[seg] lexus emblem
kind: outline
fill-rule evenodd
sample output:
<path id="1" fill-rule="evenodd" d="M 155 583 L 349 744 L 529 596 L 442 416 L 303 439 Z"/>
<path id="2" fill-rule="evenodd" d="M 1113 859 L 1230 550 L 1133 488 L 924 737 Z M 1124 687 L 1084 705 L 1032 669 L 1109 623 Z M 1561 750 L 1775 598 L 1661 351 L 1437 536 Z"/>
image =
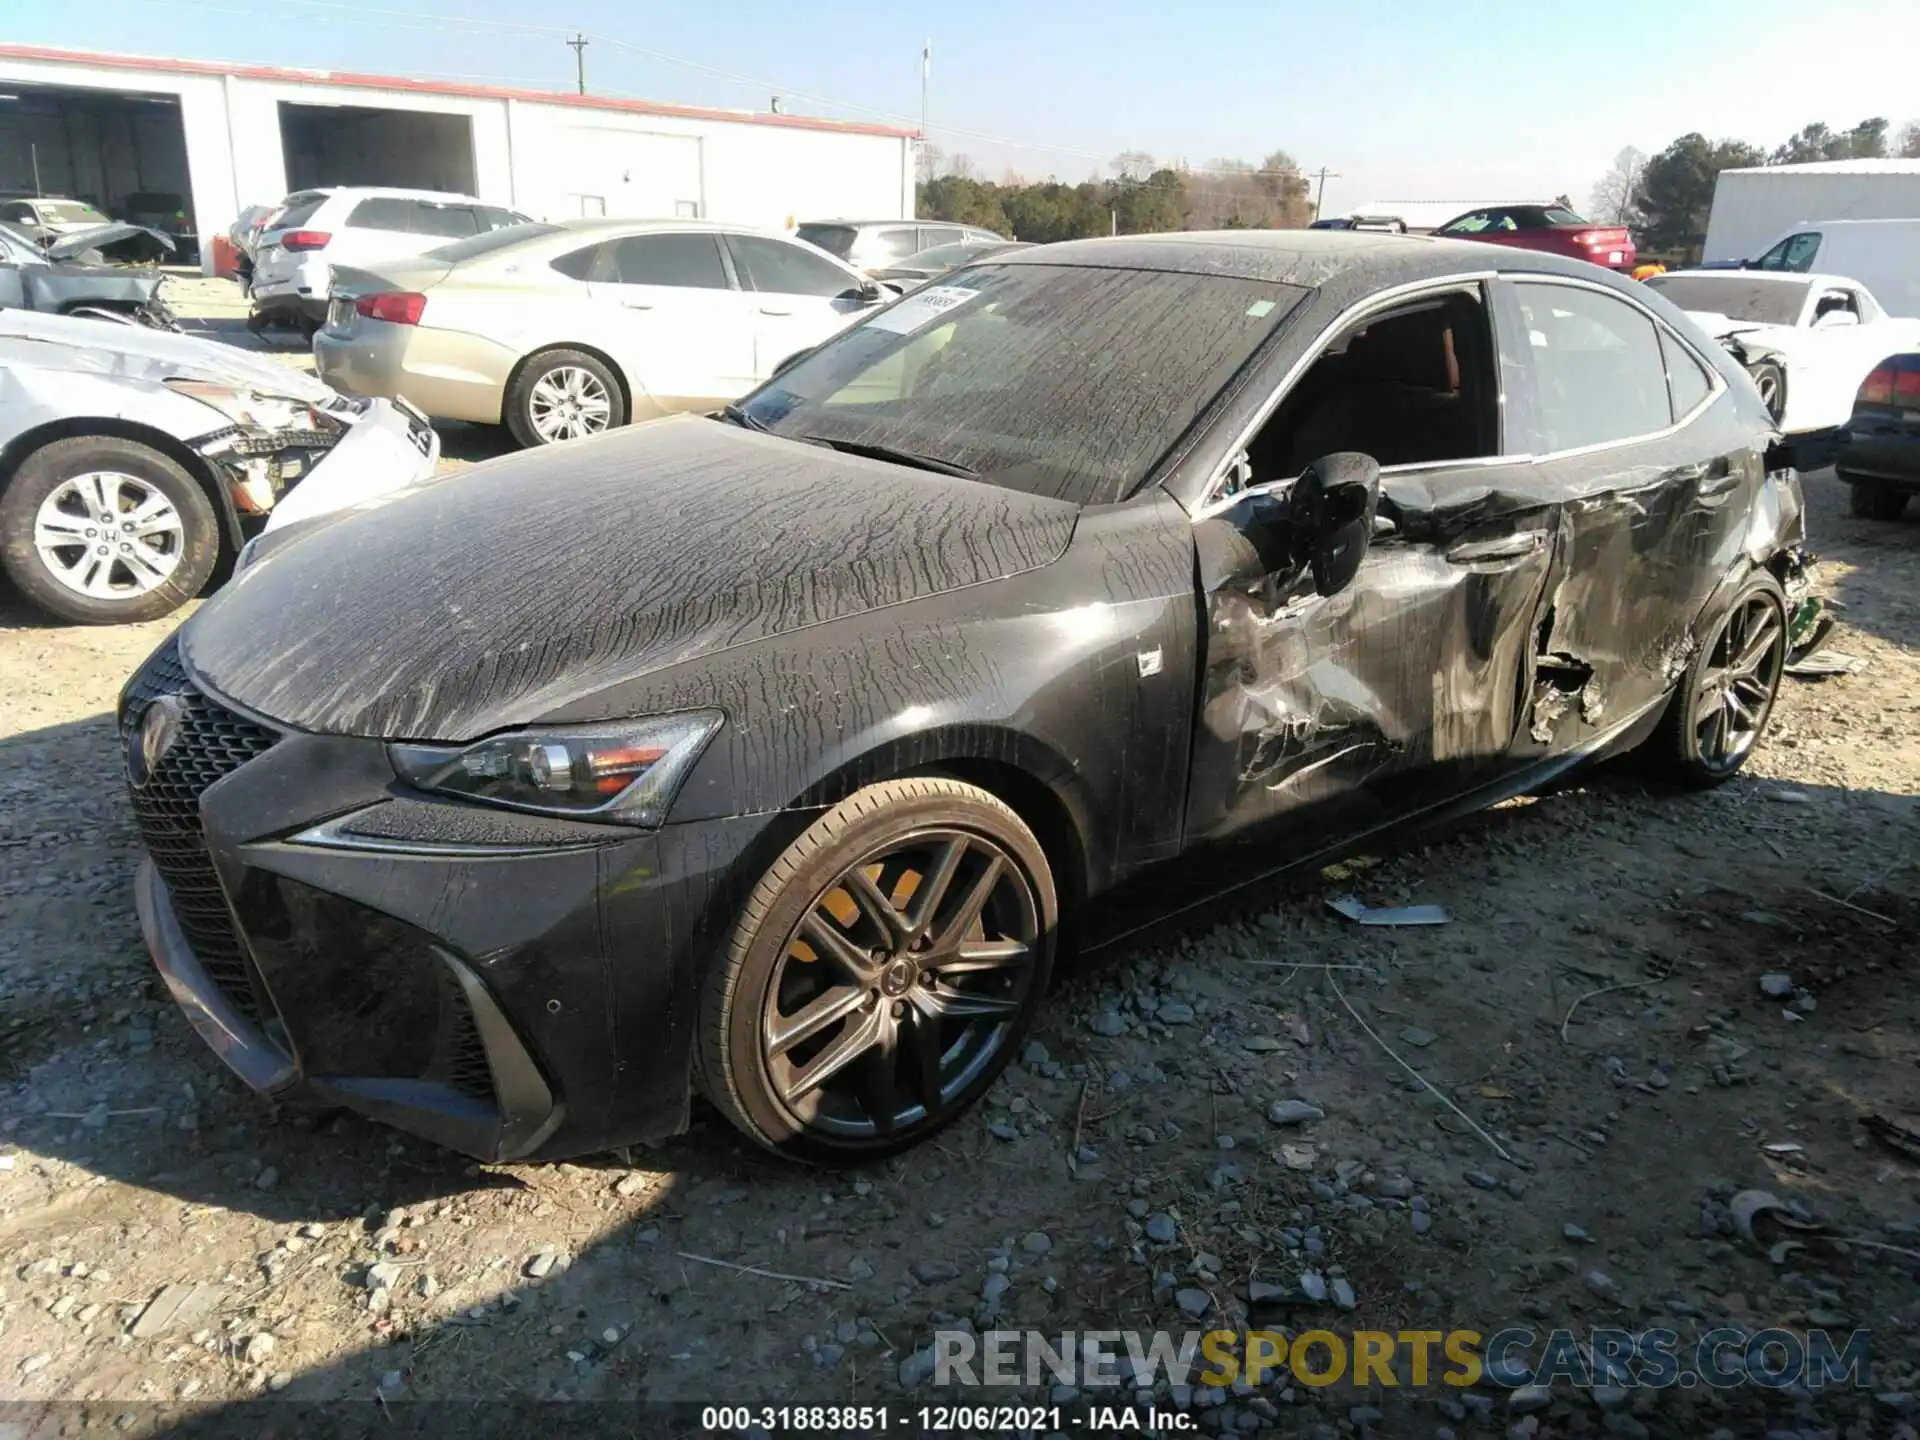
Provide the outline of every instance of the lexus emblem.
<path id="1" fill-rule="evenodd" d="M 157 769 L 179 735 L 185 712 L 185 702 L 180 695 L 164 695 L 147 707 L 129 744 L 127 760 L 131 777 L 136 785 L 144 785 Z"/>

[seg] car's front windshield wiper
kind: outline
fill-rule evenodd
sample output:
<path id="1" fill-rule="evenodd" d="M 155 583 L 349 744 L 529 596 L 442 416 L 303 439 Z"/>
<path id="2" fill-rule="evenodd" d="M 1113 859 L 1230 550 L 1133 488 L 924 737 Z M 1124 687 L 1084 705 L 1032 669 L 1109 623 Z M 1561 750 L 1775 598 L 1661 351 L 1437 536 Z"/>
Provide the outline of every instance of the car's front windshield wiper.
<path id="1" fill-rule="evenodd" d="M 912 467 L 961 478 L 977 478 L 978 471 L 956 462 L 881 445 L 814 435 L 795 435 L 790 438 L 824 446 L 841 452 Z"/>
<path id="2" fill-rule="evenodd" d="M 771 433 L 768 426 L 739 405 L 729 402 L 717 412 L 718 417 L 743 428 L 763 433 Z"/>

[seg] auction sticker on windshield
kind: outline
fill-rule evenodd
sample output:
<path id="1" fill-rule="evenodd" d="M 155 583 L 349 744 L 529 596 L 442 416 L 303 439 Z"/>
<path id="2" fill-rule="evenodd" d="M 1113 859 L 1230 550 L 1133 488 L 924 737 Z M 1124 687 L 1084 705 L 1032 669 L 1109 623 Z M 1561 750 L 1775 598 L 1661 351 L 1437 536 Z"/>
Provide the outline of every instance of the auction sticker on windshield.
<path id="1" fill-rule="evenodd" d="M 923 327 L 961 305 L 978 297 L 979 292 L 959 286 L 927 286 L 865 323 L 867 328 L 909 334 Z"/>

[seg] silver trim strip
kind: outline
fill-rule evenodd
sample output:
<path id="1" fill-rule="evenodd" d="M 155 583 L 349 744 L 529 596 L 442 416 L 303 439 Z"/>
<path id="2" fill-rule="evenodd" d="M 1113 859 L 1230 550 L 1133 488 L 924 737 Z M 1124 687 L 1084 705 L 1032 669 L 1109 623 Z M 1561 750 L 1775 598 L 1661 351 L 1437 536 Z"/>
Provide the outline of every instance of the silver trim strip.
<path id="1" fill-rule="evenodd" d="M 343 829 L 346 823 L 366 813 L 362 809 L 288 836 L 279 843 L 321 849 L 416 855 L 430 857 L 507 858 L 590 848 L 610 842 L 595 840 L 541 844 L 487 845 L 416 841 L 352 834 Z"/>

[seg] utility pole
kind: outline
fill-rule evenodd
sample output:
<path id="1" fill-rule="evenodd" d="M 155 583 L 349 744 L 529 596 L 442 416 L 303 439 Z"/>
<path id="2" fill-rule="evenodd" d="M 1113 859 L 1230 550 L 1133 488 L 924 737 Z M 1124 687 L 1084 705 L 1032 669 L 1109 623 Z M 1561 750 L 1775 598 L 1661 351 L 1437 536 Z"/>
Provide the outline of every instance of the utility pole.
<path id="1" fill-rule="evenodd" d="M 577 80 L 578 94 L 586 95 L 584 64 L 584 50 L 590 42 L 583 34 L 576 32 L 576 37 L 564 43 L 576 51 Z"/>
<path id="2" fill-rule="evenodd" d="M 1316 173 L 1316 187 L 1314 205 L 1314 220 L 1319 220 L 1324 194 L 1324 185 L 1327 178 L 1342 178 L 1338 172 L 1333 172 L 1323 165 Z"/>

